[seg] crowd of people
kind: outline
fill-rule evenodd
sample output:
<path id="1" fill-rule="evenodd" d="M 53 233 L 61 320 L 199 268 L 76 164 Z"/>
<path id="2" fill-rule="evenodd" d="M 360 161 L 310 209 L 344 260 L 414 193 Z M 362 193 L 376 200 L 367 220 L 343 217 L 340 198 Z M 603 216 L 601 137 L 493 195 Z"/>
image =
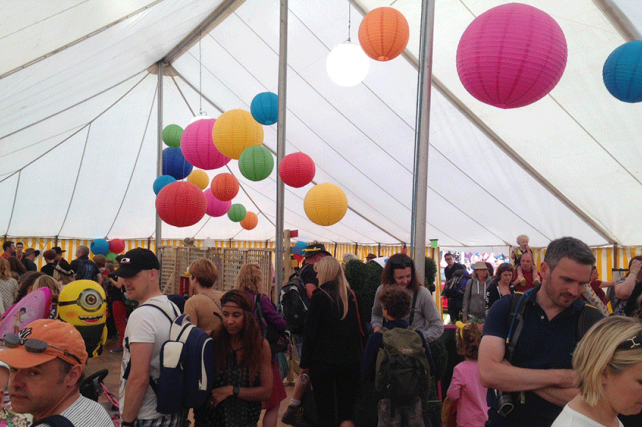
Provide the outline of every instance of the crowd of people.
<path id="1" fill-rule="evenodd" d="M 477 261 L 459 301 L 449 301 L 449 314 L 456 330 L 456 348 L 462 362 L 454 367 L 443 416 L 464 427 L 514 427 L 639 426 L 642 407 L 642 276 L 642 257 L 631 259 L 628 275 L 610 283 L 599 282 L 595 274 L 595 259 L 589 246 L 569 236 L 550 242 L 540 266 L 535 266 L 527 236 L 520 236 L 511 262 L 495 267 Z M 170 324 L 162 311 L 147 308 L 152 300 L 174 315 L 186 312 L 193 323 L 214 338 L 215 385 L 207 402 L 193 411 L 194 426 L 255 426 L 263 410 L 263 427 L 277 426 L 279 409 L 286 395 L 276 355 L 266 337 L 268 327 L 281 334 L 289 327 L 268 296 L 261 292 L 265 281 L 259 264 L 246 264 L 240 268 L 234 290 L 218 290 L 218 270 L 210 259 L 196 259 L 189 267 L 191 297 L 179 307 L 159 290 L 159 260 L 152 251 L 137 247 L 118 259 L 119 266 L 106 265 L 105 259 L 88 260 L 82 247 L 73 263 L 59 267 L 66 272 L 80 270 L 90 277 L 94 273 L 84 265 L 91 261 L 105 287 L 113 286 L 112 312 L 121 312 L 126 321 L 117 323 L 123 351 L 120 387 L 121 426 L 128 427 L 184 426 L 188 413 L 159 414 L 153 384 L 160 374 L 160 350 L 169 337 Z M 366 318 L 361 296 L 350 287 L 342 265 L 320 244 L 311 244 L 304 252 L 304 263 L 299 273 L 308 307 L 304 328 L 291 335 L 293 353 L 299 360 L 299 377 L 281 422 L 296 426 L 309 426 L 302 403 L 307 392 L 314 396 L 319 426 L 355 426 L 355 407 L 363 381 L 375 381 L 378 393 L 377 426 L 428 426 L 428 385 L 436 369 L 429 345 L 444 334 L 444 323 L 430 291 L 419 281 L 413 260 L 404 253 L 395 254 L 385 262 L 370 318 Z M 77 393 L 87 355 L 75 329 L 57 320 L 41 320 L 14 334 L 5 335 L 0 358 L 10 370 L 0 369 L 0 387 L 6 379 L 13 409 L 32 414 L 36 424 L 55 426 L 52 415 L 61 415 L 77 426 L 108 425 L 105 413 Z M 29 292 L 42 287 L 60 290 L 60 279 L 53 275 L 59 263 L 45 250 L 48 272 L 23 272 L 14 284 L 9 257 L 0 256 L 0 294 L 3 304 L 13 304 Z M 453 280 L 459 268 L 452 253 L 445 254 L 447 280 Z M 53 397 L 40 389 L 55 381 L 58 392 Z M 130 311 L 128 320 L 123 295 L 140 307 Z M 603 288 L 613 287 L 615 304 L 611 304 Z"/>

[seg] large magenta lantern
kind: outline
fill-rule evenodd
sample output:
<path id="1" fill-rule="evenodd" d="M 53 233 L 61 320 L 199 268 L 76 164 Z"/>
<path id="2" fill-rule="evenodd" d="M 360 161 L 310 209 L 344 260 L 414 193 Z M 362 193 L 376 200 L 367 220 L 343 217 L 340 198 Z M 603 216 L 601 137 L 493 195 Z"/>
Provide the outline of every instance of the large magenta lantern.
<path id="1" fill-rule="evenodd" d="M 227 164 L 231 159 L 220 153 L 214 144 L 212 137 L 212 130 L 216 119 L 202 119 L 189 124 L 182 133 L 180 146 L 185 159 L 192 165 L 205 170 L 210 170 L 219 168 Z"/>
<path id="2" fill-rule="evenodd" d="M 510 3 L 493 8 L 478 16 L 467 28 L 461 38 L 457 51 L 457 69 L 461 82 L 471 95 L 483 102 L 503 109 L 522 107 L 535 102 L 548 94 L 560 80 L 564 71 L 567 59 L 567 47 L 566 40 L 561 28 L 553 18 L 541 10 L 528 5 L 517 3 Z"/>

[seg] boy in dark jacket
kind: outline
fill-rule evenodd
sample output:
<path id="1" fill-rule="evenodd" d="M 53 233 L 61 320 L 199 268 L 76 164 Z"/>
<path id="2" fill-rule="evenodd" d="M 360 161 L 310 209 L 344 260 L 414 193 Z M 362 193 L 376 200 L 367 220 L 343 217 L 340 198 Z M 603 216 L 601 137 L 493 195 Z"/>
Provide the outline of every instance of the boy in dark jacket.
<path id="1" fill-rule="evenodd" d="M 411 310 L 411 294 L 403 288 L 398 286 L 389 286 L 380 294 L 379 299 L 386 322 L 384 328 L 390 330 L 397 328 L 408 329 L 408 322 L 403 320 Z M 385 398 L 380 400 L 378 405 L 379 425 L 394 426 L 424 427 L 424 421 L 420 399 L 402 410 L 391 411 L 391 400 Z M 373 334 L 368 341 L 362 357 L 361 372 L 365 378 L 372 380 L 375 376 L 377 356 L 383 343 L 383 330 Z M 420 338 L 432 373 L 436 371 L 428 344 L 420 331 L 416 331 Z"/>

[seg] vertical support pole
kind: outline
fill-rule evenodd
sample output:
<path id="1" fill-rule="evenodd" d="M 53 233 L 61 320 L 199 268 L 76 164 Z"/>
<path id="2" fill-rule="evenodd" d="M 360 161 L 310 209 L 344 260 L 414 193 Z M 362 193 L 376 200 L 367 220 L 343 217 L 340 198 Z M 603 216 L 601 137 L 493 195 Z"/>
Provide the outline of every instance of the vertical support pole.
<path id="1" fill-rule="evenodd" d="M 434 15 L 434 0 L 422 0 L 422 10 L 419 54 L 418 93 L 416 120 L 415 156 L 413 190 L 412 219 L 411 227 L 412 233 L 411 255 L 414 259 L 419 281 L 423 284 L 425 275 L 426 221 L 428 171 L 429 128 L 430 116 L 431 86 Z"/>
<path id="2" fill-rule="evenodd" d="M 162 61 L 158 61 L 158 99 L 157 110 L 158 114 L 157 123 L 157 177 L 162 175 L 162 149 L 163 113 L 163 65 Z M 161 244 L 162 233 L 161 229 L 162 223 L 158 213 L 156 213 L 155 235 L 156 247 L 156 253 L 159 249 Z"/>
<path id="3" fill-rule="evenodd" d="M 286 130 L 287 66 L 287 41 L 288 19 L 288 0 L 280 0 L 280 32 L 279 55 L 278 92 L 278 114 L 277 137 L 277 169 L 285 154 Z M 284 219 L 284 183 L 277 172 L 277 189 L 276 193 L 277 207 L 276 213 L 275 252 L 275 284 L 277 299 L 280 297 L 280 293 L 284 278 L 283 275 L 283 266 L 284 248 L 283 241 Z"/>

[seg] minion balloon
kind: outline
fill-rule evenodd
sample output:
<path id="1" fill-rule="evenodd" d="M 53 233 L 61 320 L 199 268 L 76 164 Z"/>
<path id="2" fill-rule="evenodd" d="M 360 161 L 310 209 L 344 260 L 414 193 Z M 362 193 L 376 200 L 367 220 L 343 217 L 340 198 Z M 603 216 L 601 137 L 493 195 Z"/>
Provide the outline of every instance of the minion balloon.
<path id="1" fill-rule="evenodd" d="M 107 338 L 106 317 L 106 298 L 104 290 L 98 283 L 90 280 L 77 280 L 66 285 L 60 293 L 58 305 L 58 315 L 59 319 L 72 325 L 80 332 L 84 340 L 89 357 L 96 357 L 100 356 Z"/>

